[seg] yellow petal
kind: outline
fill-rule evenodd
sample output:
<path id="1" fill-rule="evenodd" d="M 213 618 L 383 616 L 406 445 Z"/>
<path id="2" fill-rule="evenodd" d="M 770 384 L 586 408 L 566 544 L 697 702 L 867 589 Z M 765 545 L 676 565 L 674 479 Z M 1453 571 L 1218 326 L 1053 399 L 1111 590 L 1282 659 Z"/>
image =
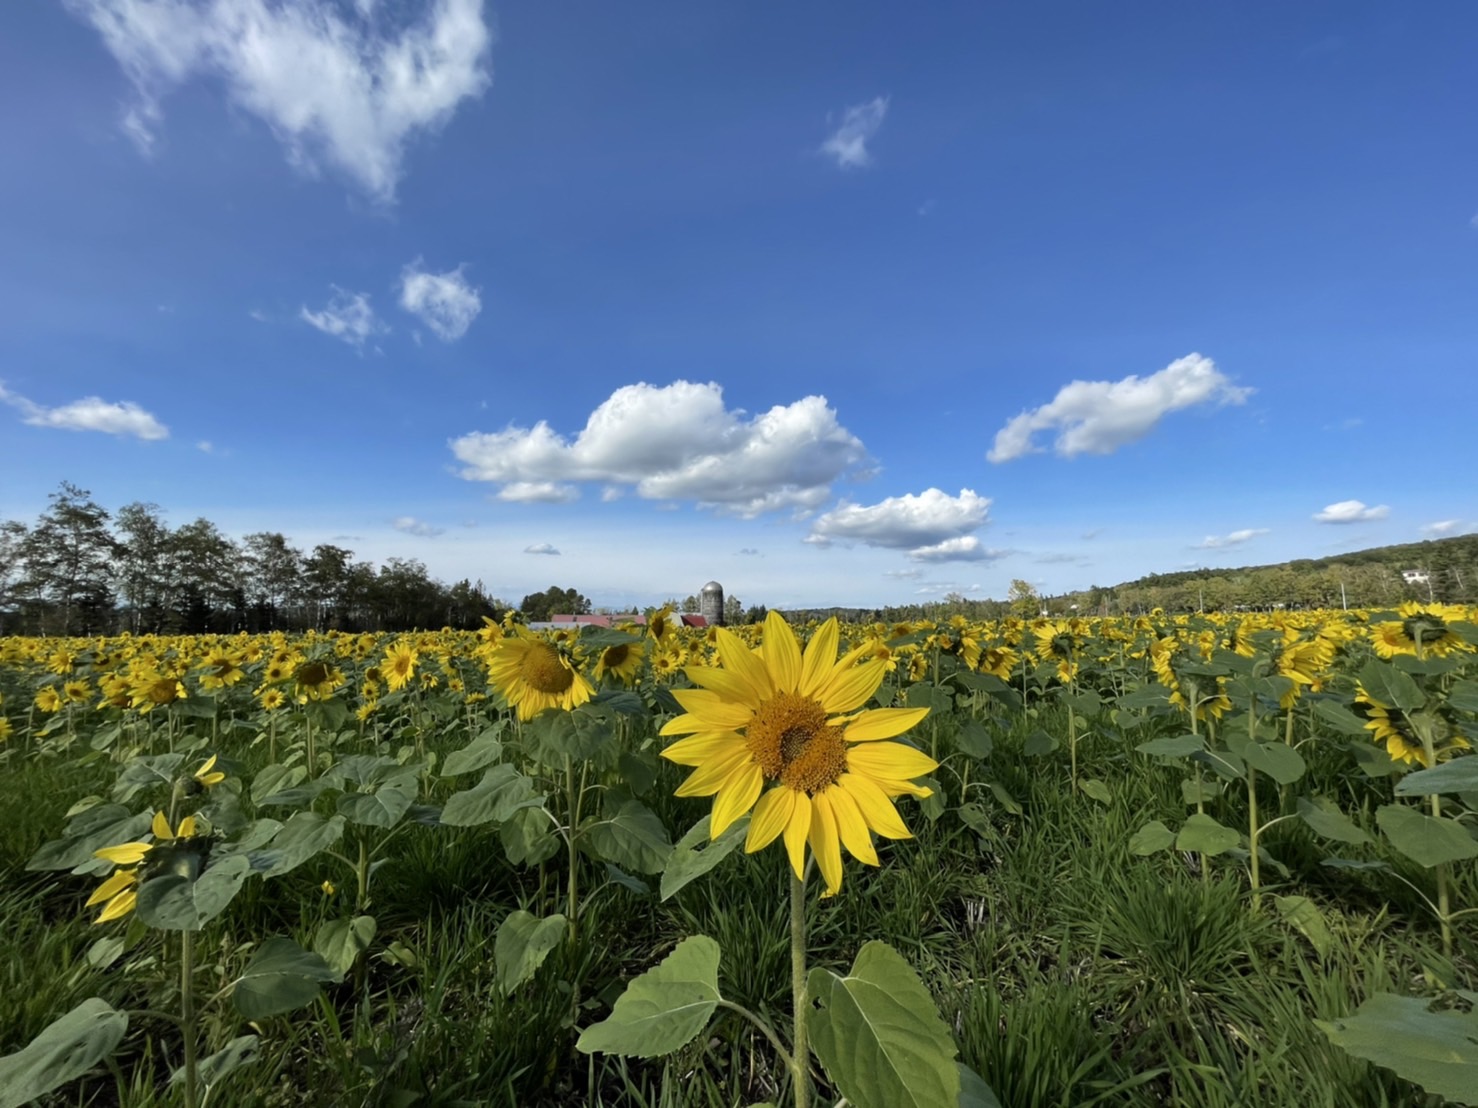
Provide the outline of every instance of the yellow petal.
<path id="1" fill-rule="evenodd" d="M 764 793 L 756 803 L 746 838 L 745 849 L 747 853 L 753 853 L 769 845 L 788 825 L 795 806 L 795 798 L 801 794 L 785 786 L 777 786 Z"/>
<path id="2" fill-rule="evenodd" d="M 164 811 L 160 810 L 155 812 L 151 825 L 151 829 L 156 839 L 167 840 L 175 838 Z"/>
<path id="3" fill-rule="evenodd" d="M 127 889 L 116 896 L 108 903 L 94 922 L 98 924 L 110 921 L 125 915 L 134 909 L 138 893 L 133 889 Z"/>
<path id="4" fill-rule="evenodd" d="M 747 707 L 751 712 L 758 709 L 764 697 L 760 695 L 747 679 L 731 669 L 702 666 L 687 666 L 684 671 L 690 680 L 704 689 L 710 690 L 726 700 Z"/>
<path id="5" fill-rule="evenodd" d="M 730 779 L 717 795 L 710 819 L 711 838 L 717 839 L 741 816 L 749 811 L 759 796 L 763 786 L 763 776 L 759 767 L 750 761 L 746 767 Z"/>
<path id="6" fill-rule="evenodd" d="M 94 851 L 94 856 L 121 865 L 129 866 L 138 864 L 151 849 L 153 844 L 140 842 L 131 842 L 104 848 Z"/>
<path id="7" fill-rule="evenodd" d="M 898 742 L 861 743 L 847 749 L 847 768 L 875 778 L 910 780 L 926 775 L 938 768 L 938 763 L 922 752 Z"/>
<path id="8" fill-rule="evenodd" d="M 213 755 L 195 772 L 194 776 L 201 779 L 210 772 L 216 763 L 217 759 L 217 755 Z"/>
<path id="9" fill-rule="evenodd" d="M 731 753 L 720 755 L 698 768 L 675 791 L 674 795 L 684 797 L 713 795 L 728 784 L 745 767 L 751 763 L 749 752 L 745 747 L 738 747 Z"/>
<path id="10" fill-rule="evenodd" d="M 197 823 L 195 817 L 192 815 L 184 818 L 181 822 L 177 833 L 177 837 L 182 838 L 189 838 L 195 836 L 197 832 Z"/>
<path id="11" fill-rule="evenodd" d="M 97 904 L 110 899 L 137 881 L 136 873 L 131 869 L 120 869 L 114 873 L 98 887 L 85 903 L 84 907 L 91 907 Z"/>
<path id="12" fill-rule="evenodd" d="M 688 714 L 705 721 L 707 730 L 733 730 L 746 726 L 752 717 L 753 710 L 741 704 L 726 701 L 715 693 L 704 689 L 671 690 L 674 697 Z"/>
<path id="13" fill-rule="evenodd" d="M 854 743 L 873 741 L 892 738 L 905 732 L 922 720 L 928 714 L 929 708 L 884 708 L 867 711 L 846 726 L 843 736 L 846 741 Z"/>
<path id="14" fill-rule="evenodd" d="M 802 672 L 801 653 L 793 632 L 779 612 L 771 611 L 767 615 L 764 626 L 763 648 L 764 662 L 773 678 L 775 690 L 782 692 L 794 692 L 800 683 Z"/>
<path id="15" fill-rule="evenodd" d="M 805 879 L 805 849 L 812 820 L 812 801 L 805 793 L 795 792 L 796 797 L 789 821 L 784 830 L 784 840 L 793 871 L 798 879 Z"/>
<path id="16" fill-rule="evenodd" d="M 809 837 L 809 842 L 825 884 L 824 896 L 834 896 L 842 884 L 842 862 L 836 824 L 826 791 L 811 797 L 812 815 Z"/>
<path id="17" fill-rule="evenodd" d="M 933 795 L 933 791 L 930 787 L 920 785 L 910 781 L 877 777 L 870 778 L 875 785 L 883 791 L 885 795 L 891 798 L 903 795 L 910 795 L 921 799 Z"/>
<path id="18" fill-rule="evenodd" d="M 799 691 L 801 695 L 814 698 L 829 677 L 836 655 L 839 632 L 837 619 L 833 616 L 813 634 L 805 649 L 802 662 L 802 673 Z"/>
<path id="19" fill-rule="evenodd" d="M 731 631 L 721 627 L 717 632 L 718 653 L 724 669 L 742 679 L 752 691 L 757 703 L 770 699 L 774 694 L 775 688 L 768 668 L 746 643 Z"/>
<path id="20" fill-rule="evenodd" d="M 709 760 L 732 748 L 743 748 L 744 738 L 730 731 L 694 735 L 671 744 L 660 753 L 662 757 L 678 765 L 700 766 Z"/>
<path id="21" fill-rule="evenodd" d="M 820 702 L 829 715 L 847 714 L 861 707 L 870 700 L 886 676 L 886 667 L 876 662 L 868 662 L 844 669 L 838 668 L 819 693 Z"/>
<path id="22" fill-rule="evenodd" d="M 911 833 L 901 819 L 892 803 L 882 789 L 867 778 L 847 772 L 838 778 L 837 785 L 854 800 L 862 817 L 873 831 L 883 837 L 896 840 L 912 838 Z"/>
<path id="23" fill-rule="evenodd" d="M 878 866 L 879 861 L 864 819 L 855 801 L 845 789 L 833 786 L 824 793 L 831 807 L 840 840 L 852 856 L 869 865 Z"/>

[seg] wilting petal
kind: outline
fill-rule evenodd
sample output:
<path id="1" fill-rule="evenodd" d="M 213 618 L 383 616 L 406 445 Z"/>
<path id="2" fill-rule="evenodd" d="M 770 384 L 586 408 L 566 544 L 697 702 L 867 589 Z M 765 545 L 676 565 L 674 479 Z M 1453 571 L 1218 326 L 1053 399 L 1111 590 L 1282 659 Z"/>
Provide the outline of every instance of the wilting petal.
<path id="1" fill-rule="evenodd" d="M 797 797 L 801 794 L 785 786 L 776 786 L 763 794 L 755 805 L 747 835 L 745 847 L 746 853 L 753 853 L 768 845 L 786 829 L 793 813 Z"/>
<path id="2" fill-rule="evenodd" d="M 715 840 L 741 816 L 748 812 L 758 798 L 763 787 L 763 776 L 758 766 L 751 762 L 733 776 L 717 795 L 710 819 L 710 834 Z"/>
<path id="3" fill-rule="evenodd" d="M 151 825 L 151 829 L 156 839 L 161 840 L 168 840 L 175 837 L 163 810 L 159 810 L 154 813 Z"/>
<path id="4" fill-rule="evenodd" d="M 913 727 L 928 714 L 929 708 L 884 708 L 867 711 L 845 727 L 843 739 L 852 743 L 868 742 L 896 737 Z"/>
<path id="5" fill-rule="evenodd" d="M 132 911 L 136 905 L 137 893 L 135 889 L 127 889 L 116 896 L 108 903 L 95 921 L 95 923 L 103 923 L 123 916 Z"/>

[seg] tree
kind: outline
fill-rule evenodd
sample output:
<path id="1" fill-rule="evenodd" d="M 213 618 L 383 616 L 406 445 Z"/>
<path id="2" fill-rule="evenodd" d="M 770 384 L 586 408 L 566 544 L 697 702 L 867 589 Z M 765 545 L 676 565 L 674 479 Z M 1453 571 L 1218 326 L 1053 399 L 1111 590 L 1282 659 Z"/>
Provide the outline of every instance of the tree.
<path id="1" fill-rule="evenodd" d="M 748 624 L 754 624 L 763 622 L 766 618 L 768 613 L 767 607 L 763 605 L 756 605 L 749 608 L 745 613 L 744 618 L 744 622 Z"/>
<path id="2" fill-rule="evenodd" d="M 172 545 L 179 576 L 179 590 L 175 603 L 176 618 L 180 630 L 188 634 L 230 631 L 244 619 L 246 604 L 240 549 L 212 522 L 202 517 L 174 531 Z"/>
<path id="3" fill-rule="evenodd" d="M 157 632 L 163 628 L 172 605 L 177 574 L 174 559 L 173 535 L 162 517 L 160 506 L 150 503 L 132 502 L 119 509 L 115 518 L 117 529 L 122 538 L 117 576 L 126 611 L 127 626 L 135 633 Z"/>
<path id="4" fill-rule="evenodd" d="M 50 495 L 51 508 L 38 519 L 24 541 L 21 553 L 26 566 L 24 591 L 41 606 L 41 629 L 43 634 L 89 633 L 99 629 L 112 603 L 111 583 L 118 546 L 108 527 L 109 513 L 91 499 L 90 492 L 64 481 L 57 492 Z"/>
<path id="5" fill-rule="evenodd" d="M 529 622 L 549 621 L 554 614 L 588 614 L 591 610 L 591 602 L 573 588 L 563 589 L 556 586 L 551 586 L 543 592 L 525 596 L 518 607 Z"/>
<path id="6" fill-rule="evenodd" d="M 318 544 L 303 563 L 303 597 L 310 625 L 320 630 L 337 625 L 337 617 L 344 606 L 346 591 L 349 582 L 352 551 L 329 544 Z"/>
<path id="7" fill-rule="evenodd" d="M 1041 598 L 1037 590 L 1031 583 L 1021 579 L 1013 579 L 1008 589 L 1008 600 L 1012 616 L 1023 619 L 1037 618 L 1041 611 Z"/>
<path id="8" fill-rule="evenodd" d="M 22 522 L 6 520 L 0 523 L 0 635 L 7 632 L 9 623 L 8 616 L 17 598 L 16 593 L 24 571 L 23 554 L 28 530 Z"/>
<path id="9" fill-rule="evenodd" d="M 735 595 L 729 595 L 725 597 L 724 610 L 724 622 L 730 625 L 740 623 L 743 617 L 743 609 L 742 602 Z"/>
<path id="10" fill-rule="evenodd" d="M 259 532 L 246 535 L 243 540 L 247 598 L 256 616 L 256 630 L 269 630 L 278 628 L 282 608 L 290 610 L 301 601 L 303 567 L 303 553 L 289 544 L 285 536 L 274 532 Z"/>
<path id="11" fill-rule="evenodd" d="M 699 612 L 700 608 L 700 603 L 699 598 L 695 595 L 689 595 L 681 602 L 680 611 L 685 614 L 694 614 Z"/>

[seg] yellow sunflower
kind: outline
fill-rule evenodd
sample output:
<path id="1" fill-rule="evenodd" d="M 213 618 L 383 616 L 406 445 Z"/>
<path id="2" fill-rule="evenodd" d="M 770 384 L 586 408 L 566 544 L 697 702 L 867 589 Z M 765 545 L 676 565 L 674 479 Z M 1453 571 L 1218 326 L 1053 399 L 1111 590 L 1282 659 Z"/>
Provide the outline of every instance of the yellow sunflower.
<path id="1" fill-rule="evenodd" d="M 54 685 L 46 685 L 35 695 L 34 706 L 45 713 L 54 713 L 60 710 L 63 705 L 62 697 Z"/>
<path id="2" fill-rule="evenodd" d="M 487 662 L 489 677 L 517 713 L 519 719 L 527 721 L 545 709 L 571 710 L 590 700 L 594 692 L 590 683 L 551 643 L 519 628 L 516 633 L 502 640 L 489 656 Z"/>
<path id="3" fill-rule="evenodd" d="M 380 668 L 383 677 L 391 691 L 396 691 L 405 687 L 414 675 L 419 655 L 417 651 L 408 643 L 402 640 L 392 644 L 386 649 Z"/>
<path id="4" fill-rule="evenodd" d="M 197 830 L 195 818 L 189 815 L 182 819 L 177 829 L 172 829 L 163 811 L 156 811 L 151 826 L 155 842 L 137 841 L 114 845 L 94 851 L 94 856 L 125 867 L 114 871 L 94 892 L 84 906 L 91 907 L 106 901 L 105 907 L 94 922 L 101 923 L 116 919 L 132 911 L 136 903 L 139 866 L 159 842 L 193 838 Z"/>
<path id="5" fill-rule="evenodd" d="M 871 833 L 894 840 L 912 837 L 891 802 L 898 795 L 930 796 L 931 790 L 913 782 L 937 768 L 937 762 L 910 746 L 884 741 L 901 735 L 927 715 L 927 709 L 862 709 L 883 681 L 887 669 L 873 661 L 855 664 L 868 650 L 867 643 L 838 660 L 839 625 L 833 617 L 815 632 L 803 654 L 789 625 L 773 611 L 765 619 L 763 649 L 753 650 L 726 628 L 717 634 L 721 668 L 691 666 L 685 671 L 699 689 L 673 691 L 685 712 L 663 726 L 661 735 L 689 735 L 662 751 L 665 759 L 696 769 L 677 790 L 678 796 L 716 796 L 709 829 L 715 839 L 753 807 L 745 851 L 756 852 L 783 835 L 794 873 L 802 877 L 808 842 L 830 896 L 840 889 L 843 877 L 841 847 L 866 864 L 878 865 Z"/>
<path id="6" fill-rule="evenodd" d="M 614 645 L 604 649 L 597 661 L 594 673 L 597 682 L 609 676 L 622 684 L 629 685 L 634 684 L 641 671 L 644 657 L 644 645 L 639 642 Z"/>

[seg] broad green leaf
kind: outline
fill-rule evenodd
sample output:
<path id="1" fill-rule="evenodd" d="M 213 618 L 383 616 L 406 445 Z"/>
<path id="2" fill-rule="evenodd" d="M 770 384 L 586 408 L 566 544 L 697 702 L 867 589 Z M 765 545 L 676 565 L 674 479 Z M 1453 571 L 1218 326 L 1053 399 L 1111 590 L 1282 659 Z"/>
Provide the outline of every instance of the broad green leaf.
<path id="1" fill-rule="evenodd" d="M 1245 769 L 1242 760 L 1232 749 L 1209 749 L 1192 754 L 1192 760 L 1208 768 L 1220 778 L 1230 781 L 1240 781 L 1245 779 Z"/>
<path id="2" fill-rule="evenodd" d="M 623 751 L 618 758 L 618 768 L 621 778 L 631 793 L 639 796 L 647 794 L 656 783 L 658 770 L 658 760 L 654 751 Z"/>
<path id="3" fill-rule="evenodd" d="M 1411 676 L 1391 664 L 1371 658 L 1360 670 L 1359 679 L 1362 686 L 1373 699 L 1387 706 L 1409 711 L 1422 707 L 1425 701 L 1425 695 L 1421 688 Z"/>
<path id="4" fill-rule="evenodd" d="M 399 822 L 416 798 L 418 787 L 416 773 L 412 769 L 407 777 L 399 778 L 380 785 L 371 792 L 344 793 L 337 799 L 337 811 L 351 823 L 385 829 L 389 829 Z"/>
<path id="5" fill-rule="evenodd" d="M 139 920 L 149 926 L 167 930 L 196 931 L 227 908 L 253 867 L 246 856 L 236 855 L 224 858 L 209 867 L 196 879 L 172 873 L 146 880 L 138 888 L 135 912 Z"/>
<path id="6" fill-rule="evenodd" d="M 1280 743 L 1250 742 L 1242 749 L 1241 754 L 1247 765 L 1258 771 L 1266 774 L 1281 785 L 1292 784 L 1303 776 L 1307 768 L 1303 758 L 1293 747 Z"/>
<path id="7" fill-rule="evenodd" d="M 1451 708 L 1467 712 L 1478 713 L 1478 681 L 1472 680 L 1460 680 L 1453 685 L 1447 696 L 1447 704 Z"/>
<path id="8" fill-rule="evenodd" d="M 1425 815 L 1406 805 L 1393 804 L 1380 807 L 1376 813 L 1379 826 L 1395 849 L 1425 868 L 1478 856 L 1478 844 L 1462 825 L 1453 820 Z"/>
<path id="9" fill-rule="evenodd" d="M 1373 841 L 1370 835 L 1352 821 L 1329 802 L 1314 802 L 1301 797 L 1297 804 L 1297 814 L 1310 828 L 1322 837 L 1345 843 L 1359 845 Z"/>
<path id="10" fill-rule="evenodd" d="M 991 781 L 989 787 L 997 802 L 1010 814 L 1019 816 L 1023 814 L 1024 810 L 1020 804 L 1005 787 L 1002 783 Z"/>
<path id="11" fill-rule="evenodd" d="M 536 865 L 552 857 L 561 848 L 561 841 L 555 831 L 549 814 L 543 807 L 524 807 L 500 825 L 499 833 L 506 857 L 513 865 Z"/>
<path id="12" fill-rule="evenodd" d="M 641 896 L 647 896 L 651 891 L 647 883 L 636 877 L 626 873 L 616 866 L 608 862 L 605 866 L 608 881 Z"/>
<path id="13" fill-rule="evenodd" d="M 1135 749 L 1141 753 L 1161 757 L 1180 757 L 1189 755 L 1204 749 L 1204 740 L 1200 735 L 1189 735 L 1151 740 L 1137 745 Z"/>
<path id="14" fill-rule="evenodd" d="M 857 1108 L 920 1108 L 958 1104 L 962 1079 L 956 1063 L 956 1047 L 947 1025 L 941 1020 L 931 995 L 909 963 L 888 944 L 873 940 L 864 945 L 846 977 L 819 967 L 810 971 L 807 988 L 814 1005 L 810 1018 L 812 1046 L 836 1088 Z"/>
<path id="15" fill-rule="evenodd" d="M 267 939 L 260 945 L 240 978 L 233 984 L 232 997 L 237 1010 L 248 1020 L 256 1020 L 290 1011 L 312 1002 L 318 996 L 322 982 L 336 982 L 342 978 L 319 954 L 305 951 L 290 939 L 278 936 Z"/>
<path id="16" fill-rule="evenodd" d="M 1362 1004 L 1352 1016 L 1329 1021 L 1315 1020 L 1316 1025 L 1338 1046 L 1354 1056 L 1395 1071 L 1400 1076 L 1419 1085 L 1425 1092 L 1463 1104 L 1478 1105 L 1478 993 L 1459 993 L 1472 1007 L 1468 1013 L 1455 1009 L 1433 1012 L 1431 1000 L 1378 993 Z"/>
<path id="17" fill-rule="evenodd" d="M 1176 835 L 1162 821 L 1156 820 L 1145 825 L 1131 836 L 1128 843 L 1128 850 L 1135 855 L 1144 856 L 1170 848 L 1176 841 Z"/>
<path id="18" fill-rule="evenodd" d="M 261 805 L 280 791 L 296 787 L 307 779 L 307 769 L 303 766 L 289 766 L 278 764 L 268 764 L 256 775 L 252 782 L 250 795 L 254 803 Z"/>
<path id="19" fill-rule="evenodd" d="M 1240 836 L 1238 832 L 1222 825 L 1208 815 L 1199 813 L 1189 816 L 1176 838 L 1175 849 L 1214 856 L 1232 849 L 1240 843 Z"/>
<path id="20" fill-rule="evenodd" d="M 1104 804 L 1111 804 L 1112 798 L 1109 788 L 1104 781 L 1096 779 L 1086 779 L 1079 782 L 1079 789 L 1090 797 Z"/>
<path id="21" fill-rule="evenodd" d="M 152 788 L 160 790 L 161 799 L 167 798 L 185 760 L 184 753 L 168 753 L 159 755 L 137 757 L 131 760 L 119 774 L 113 789 L 113 800 L 125 804 L 143 790 Z"/>
<path id="22" fill-rule="evenodd" d="M 1156 684 L 1150 684 L 1133 691 L 1118 699 L 1117 704 L 1121 709 L 1136 710 L 1168 706 L 1170 690 L 1164 686 Z"/>
<path id="23" fill-rule="evenodd" d="M 503 732 L 501 727 L 494 726 L 484 730 L 465 747 L 448 755 L 440 771 L 442 777 L 455 776 L 483 769 L 497 761 L 502 756 L 502 744 L 497 737 Z"/>
<path id="24" fill-rule="evenodd" d="M 0 1058 L 0 1108 L 18 1108 L 72 1081 L 112 1054 L 127 1030 L 128 1017 L 99 998 L 89 998 L 44 1028 L 36 1038 L 18 1052 Z"/>
<path id="25" fill-rule="evenodd" d="M 577 1042 L 577 1049 L 585 1053 L 601 1053 L 641 1057 L 656 1057 L 670 1053 L 692 1041 L 704 1030 L 720 999 L 717 977 L 720 953 L 719 943 L 705 936 L 694 936 L 681 941 L 669 956 L 652 969 L 632 980 L 606 1019 L 584 1029 Z"/>
<path id="26" fill-rule="evenodd" d="M 1371 733 L 1367 731 L 1365 742 L 1357 739 L 1347 744 L 1346 748 L 1355 758 L 1362 772 L 1367 776 L 1374 778 L 1386 777 L 1403 772 L 1404 764 L 1392 758 L 1384 746 L 1373 743 Z"/>
<path id="27" fill-rule="evenodd" d="M 94 858 L 94 851 L 107 846 L 138 840 L 149 830 L 153 812 L 147 811 L 135 814 L 122 805 L 109 803 L 93 807 L 72 819 L 66 827 L 62 838 L 48 842 L 39 848 L 27 863 L 26 870 L 39 871 L 71 869 L 80 874 L 107 872 L 114 864 Z"/>
<path id="28" fill-rule="evenodd" d="M 585 824 L 580 831 L 584 843 L 600 858 L 638 873 L 655 874 L 663 870 L 672 851 L 672 846 L 665 827 L 655 813 L 639 800 L 628 797 L 618 801 L 614 810 L 604 813 L 600 819 Z"/>
<path id="29" fill-rule="evenodd" d="M 376 933 L 377 927 L 376 920 L 368 915 L 325 921 L 314 936 L 313 949 L 340 978 L 346 974 L 358 958 L 370 945 Z"/>
<path id="30" fill-rule="evenodd" d="M 198 1065 L 198 1075 L 201 1082 L 207 1089 L 217 1084 L 234 1071 L 257 1060 L 260 1053 L 260 1041 L 257 1035 L 249 1034 L 234 1038 L 222 1049 L 201 1060 Z M 182 1066 L 171 1075 L 170 1086 L 177 1087 L 185 1082 L 185 1070 Z"/>
<path id="31" fill-rule="evenodd" d="M 526 911 L 518 910 L 509 914 L 500 926 L 496 936 L 494 953 L 497 981 L 505 996 L 531 978 L 564 936 L 567 922 L 565 915 L 557 914 L 541 919 Z"/>
<path id="32" fill-rule="evenodd" d="M 88 965 L 96 969 L 105 969 L 119 958 L 128 947 L 127 938 L 120 936 L 107 936 L 97 940 L 89 946 L 85 956 Z"/>
<path id="33" fill-rule="evenodd" d="M 960 806 L 956 811 L 960 820 L 983 840 L 988 840 L 994 838 L 994 829 L 985 810 L 979 805 L 974 803 L 969 803 Z"/>
<path id="34" fill-rule="evenodd" d="M 1478 755 L 1469 755 L 1454 759 L 1444 764 L 1409 774 L 1396 784 L 1395 793 L 1399 796 L 1424 795 L 1444 793 L 1458 793 L 1478 789 Z"/>
<path id="35" fill-rule="evenodd" d="M 968 720 L 956 738 L 956 748 L 969 757 L 980 759 L 988 758 L 992 754 L 993 742 L 990 732 L 978 720 Z"/>
<path id="36" fill-rule="evenodd" d="M 343 835 L 345 820 L 341 814 L 327 819 L 313 812 L 297 812 L 287 821 L 265 849 L 252 855 L 253 868 L 267 877 L 275 877 L 289 872 L 337 842 Z"/>
<path id="37" fill-rule="evenodd" d="M 521 808 L 541 804 L 543 798 L 537 794 L 532 781 L 508 764 L 499 764 L 488 770 L 479 784 L 473 788 L 454 794 L 447 800 L 440 817 L 442 824 L 452 826 L 474 826 L 508 819 Z"/>
<path id="38" fill-rule="evenodd" d="M 1321 957 L 1327 956 L 1333 941 L 1331 932 L 1322 914 L 1312 900 L 1305 896 L 1276 896 L 1274 900 L 1281 917 L 1299 930 L 1309 941 Z"/>
<path id="39" fill-rule="evenodd" d="M 1321 699 L 1313 702 L 1313 710 L 1316 716 L 1333 727 L 1339 733 L 1350 737 L 1370 739 L 1371 731 L 1366 728 L 1363 720 L 1347 707 L 1334 701 Z"/>
<path id="40" fill-rule="evenodd" d="M 692 881 L 709 872 L 725 858 L 743 845 L 749 827 L 749 817 L 745 816 L 736 821 L 717 840 L 709 841 L 710 817 L 706 815 L 682 837 L 672 850 L 663 869 L 660 885 L 660 899 L 665 901 Z"/>
<path id="41" fill-rule="evenodd" d="M 1215 779 L 1200 779 L 1191 778 L 1181 781 L 1181 790 L 1184 803 L 1188 806 L 1204 804 L 1217 798 L 1223 792 L 1223 785 Z"/>
<path id="42" fill-rule="evenodd" d="M 993 1091 L 975 1071 L 960 1061 L 957 1065 L 960 1076 L 960 1094 L 958 1102 L 959 1108 L 1003 1108 Z"/>
<path id="43" fill-rule="evenodd" d="M 1037 729 L 1027 736 L 1024 743 L 1023 752 L 1027 757 L 1037 757 L 1046 755 L 1056 750 L 1059 744 L 1058 739 L 1044 730 Z"/>

